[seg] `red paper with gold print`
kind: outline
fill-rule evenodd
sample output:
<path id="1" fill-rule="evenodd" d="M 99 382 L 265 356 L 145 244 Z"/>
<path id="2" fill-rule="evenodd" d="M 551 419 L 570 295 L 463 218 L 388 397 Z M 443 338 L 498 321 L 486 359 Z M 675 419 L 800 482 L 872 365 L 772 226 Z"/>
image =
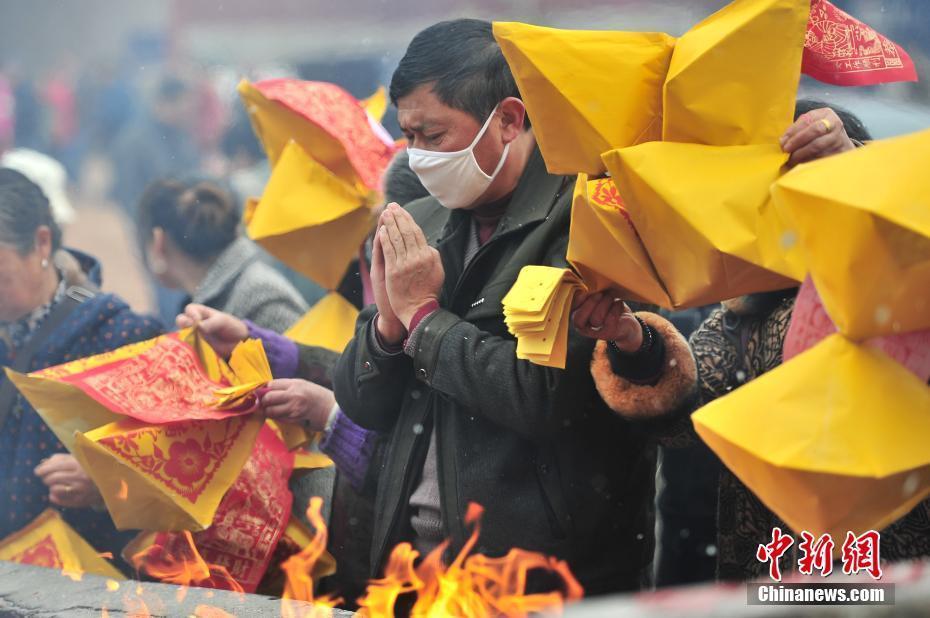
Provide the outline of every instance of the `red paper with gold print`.
<path id="1" fill-rule="evenodd" d="M 381 176 L 396 151 L 396 147 L 385 143 L 373 130 L 368 114 L 357 99 L 337 85 L 325 82 L 305 81 L 290 79 L 274 79 L 255 83 L 255 88 L 265 97 L 282 105 L 323 130 L 342 144 L 349 161 L 363 183 L 370 189 L 379 190 Z"/>
<path id="2" fill-rule="evenodd" d="M 253 416 L 239 416 L 215 421 L 190 421 L 161 425 L 149 425 L 128 418 L 85 434 L 77 434 L 74 453 L 100 490 L 115 524 L 121 529 L 168 530 L 202 530 L 210 525 L 224 496 L 237 479 L 251 452 L 263 421 Z"/>
<path id="3" fill-rule="evenodd" d="M 205 562 L 212 566 L 224 567 L 246 592 L 254 592 L 267 569 L 273 553 L 289 521 L 293 496 L 288 487 L 288 481 L 293 465 L 293 457 L 275 431 L 266 425 L 261 429 L 252 452 L 241 473 L 220 504 L 211 526 L 205 530 L 193 534 L 194 543 Z M 155 535 L 151 543 L 161 546 L 168 555 L 180 555 L 183 551 L 184 539 L 180 534 L 162 532 Z M 209 587 L 229 587 L 220 579 L 200 584 Z"/>
<path id="4" fill-rule="evenodd" d="M 122 574 L 105 560 L 76 532 L 64 521 L 56 510 L 48 508 L 24 528 L 0 540 L 0 560 L 35 566 L 62 570 L 72 573 L 82 573 L 87 572 L 109 577 L 122 578 Z"/>
<path id="5" fill-rule="evenodd" d="M 802 72 L 820 81 L 841 86 L 855 86 L 874 85 L 891 82 L 917 81 L 918 77 L 912 60 L 904 49 L 866 24 L 852 17 L 826 0 L 813 0 L 802 61 Z"/>
<path id="6" fill-rule="evenodd" d="M 216 381 L 210 378 L 192 346 L 178 339 L 177 333 L 157 338 L 155 344 L 135 355 L 118 357 L 113 361 L 76 373 L 64 373 L 58 376 L 48 370 L 39 374 L 43 377 L 54 378 L 77 387 L 110 411 L 151 424 L 162 424 L 188 420 L 218 420 L 248 412 L 252 409 L 217 410 L 215 391 L 231 385 L 225 380 Z"/>

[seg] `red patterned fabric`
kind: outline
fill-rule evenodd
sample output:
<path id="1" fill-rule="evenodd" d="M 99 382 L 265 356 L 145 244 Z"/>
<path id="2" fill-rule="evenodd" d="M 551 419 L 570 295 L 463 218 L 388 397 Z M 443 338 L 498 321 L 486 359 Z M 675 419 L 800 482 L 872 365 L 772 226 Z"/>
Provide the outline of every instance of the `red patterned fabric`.
<path id="1" fill-rule="evenodd" d="M 378 189 L 381 177 L 398 147 L 386 144 L 372 129 L 368 115 L 357 99 L 337 85 L 324 82 L 304 81 L 292 79 L 274 79 L 256 83 L 255 88 L 267 99 L 278 102 L 325 131 L 341 143 L 351 164 L 363 182 L 371 189 Z"/>
<path id="2" fill-rule="evenodd" d="M 209 528 L 193 534 L 194 544 L 206 563 L 214 567 L 222 567 L 241 585 L 245 592 L 254 592 L 265 573 L 278 543 L 289 521 L 293 497 L 288 487 L 288 479 L 293 468 L 294 458 L 278 435 L 266 425 L 261 429 L 251 454 L 240 475 L 223 499 Z M 154 542 L 168 555 L 183 555 L 186 543 L 181 533 L 157 533 Z M 201 582 L 200 585 L 219 588 L 231 588 L 223 577 L 215 577 L 208 582 Z"/>
<path id="3" fill-rule="evenodd" d="M 843 86 L 858 86 L 907 81 L 917 81 L 918 77 L 912 60 L 903 48 L 867 25 L 844 12 L 826 0 L 813 0 L 805 43 L 802 65 L 802 72 L 822 82 Z"/>

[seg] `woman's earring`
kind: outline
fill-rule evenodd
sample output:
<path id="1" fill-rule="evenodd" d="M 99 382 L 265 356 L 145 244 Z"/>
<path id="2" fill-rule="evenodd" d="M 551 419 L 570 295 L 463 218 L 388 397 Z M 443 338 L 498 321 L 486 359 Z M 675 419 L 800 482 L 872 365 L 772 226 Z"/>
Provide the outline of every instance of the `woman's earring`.
<path id="1" fill-rule="evenodd" d="M 49 261 L 47 258 L 43 258 L 41 262 L 41 266 L 43 269 L 47 269 L 49 265 Z"/>

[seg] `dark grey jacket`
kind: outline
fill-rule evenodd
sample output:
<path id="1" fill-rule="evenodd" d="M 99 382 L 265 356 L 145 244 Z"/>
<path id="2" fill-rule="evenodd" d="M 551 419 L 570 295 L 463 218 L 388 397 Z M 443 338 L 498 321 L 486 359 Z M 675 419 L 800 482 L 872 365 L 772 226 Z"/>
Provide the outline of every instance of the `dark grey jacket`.
<path id="1" fill-rule="evenodd" d="M 259 326 L 281 333 L 294 324 L 308 309 L 307 304 L 298 292 L 284 276 L 262 260 L 259 249 L 248 238 L 239 238 L 220 254 L 209 270 L 190 300 L 211 307 L 243 319 L 247 319 Z"/>
<path id="2" fill-rule="evenodd" d="M 470 533 L 463 520 L 470 501 L 486 507 L 478 552 L 501 556 L 514 546 L 565 558 L 590 595 L 639 587 L 641 569 L 651 561 L 653 533 L 654 448 L 647 432 L 612 413 L 598 396 L 589 370 L 594 342 L 571 334 L 566 371 L 543 367 L 516 358 L 514 341 L 505 328 L 501 303 L 523 266 L 534 264 L 565 266 L 573 179 L 547 174 L 541 155 L 535 150 L 496 232 L 464 269 L 463 263 L 471 216 L 466 212 L 445 210 L 433 197 L 413 202 L 407 207 L 442 257 L 446 277 L 440 300 L 442 309 L 428 317 L 415 356 L 382 356 L 369 344 L 374 308 L 361 313 L 357 333 L 338 363 L 334 377 L 336 397 L 344 412 L 359 425 L 391 434 L 376 501 L 372 575 L 379 573 L 393 545 L 410 537 L 408 501 L 422 469 L 431 430 L 435 423 L 438 443 L 438 469 L 444 526 L 457 549 Z"/>

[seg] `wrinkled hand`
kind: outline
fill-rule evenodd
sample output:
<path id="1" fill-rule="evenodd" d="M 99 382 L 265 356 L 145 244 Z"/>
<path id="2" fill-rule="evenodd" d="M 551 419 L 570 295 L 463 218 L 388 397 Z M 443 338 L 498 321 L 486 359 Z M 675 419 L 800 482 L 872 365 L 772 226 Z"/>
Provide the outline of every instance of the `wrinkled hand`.
<path id="1" fill-rule="evenodd" d="M 790 155 L 788 165 L 792 166 L 854 149 L 855 145 L 847 135 L 842 121 L 836 113 L 830 108 L 820 108 L 801 115 L 787 130 L 780 140 L 781 149 Z"/>
<path id="2" fill-rule="evenodd" d="M 278 421 L 301 424 L 313 431 L 323 431 L 336 402 L 332 391 L 309 381 L 298 379 L 277 379 L 268 384 L 259 400 L 259 409 L 267 417 Z"/>
<path id="3" fill-rule="evenodd" d="M 389 300 L 385 277 L 385 263 L 380 230 L 381 226 L 380 221 L 374 235 L 372 249 L 372 261 L 370 272 L 373 294 L 378 311 L 377 326 L 379 335 L 384 342 L 392 345 L 400 343 L 405 337 L 407 333 L 406 329 L 395 313 Z"/>
<path id="4" fill-rule="evenodd" d="M 96 486 L 72 455 L 61 453 L 54 455 L 43 461 L 33 471 L 49 489 L 49 501 L 55 505 L 68 508 L 87 508 L 103 505 L 102 497 Z"/>
<path id="5" fill-rule="evenodd" d="M 642 346 L 643 334 L 642 327 L 631 311 L 628 305 L 613 293 L 608 291 L 583 296 L 579 294 L 573 302 L 574 313 L 572 317 L 575 328 L 582 335 L 589 338 L 613 341 L 621 351 L 628 353 L 636 352 Z"/>
<path id="6" fill-rule="evenodd" d="M 185 308 L 184 313 L 177 316 L 176 323 L 179 328 L 197 327 L 211 347 L 223 358 L 229 358 L 236 345 L 248 337 L 248 328 L 243 321 L 229 314 L 198 304 L 190 304 Z"/>
<path id="7" fill-rule="evenodd" d="M 401 323 L 408 327 L 417 310 L 430 301 L 438 300 L 444 280 L 444 271 L 438 251 L 428 245 L 425 236 L 410 214 L 395 204 L 390 204 L 382 215 L 378 234 L 384 257 L 386 287 L 391 306 Z"/>

